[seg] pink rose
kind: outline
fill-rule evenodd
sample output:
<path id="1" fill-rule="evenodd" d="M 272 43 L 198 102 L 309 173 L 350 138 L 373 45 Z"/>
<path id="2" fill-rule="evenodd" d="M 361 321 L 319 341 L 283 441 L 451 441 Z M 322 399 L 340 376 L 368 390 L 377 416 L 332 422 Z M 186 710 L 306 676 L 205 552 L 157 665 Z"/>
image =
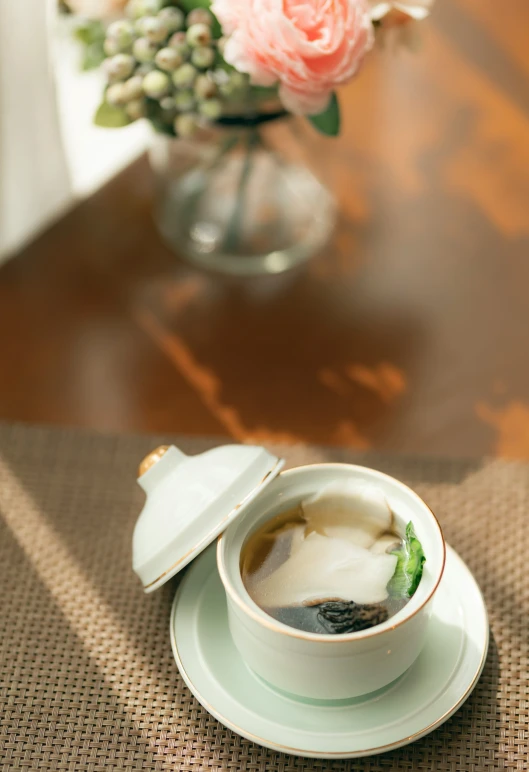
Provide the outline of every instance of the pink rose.
<path id="1" fill-rule="evenodd" d="M 317 114 L 325 111 L 335 87 L 350 80 L 357 72 L 365 55 L 373 45 L 374 35 L 370 17 L 368 0 L 213 0 L 212 9 L 222 26 L 224 34 L 228 37 L 224 52 L 225 59 L 238 70 L 249 74 L 254 85 L 267 86 L 280 83 L 279 95 L 288 111 L 299 114 Z"/>

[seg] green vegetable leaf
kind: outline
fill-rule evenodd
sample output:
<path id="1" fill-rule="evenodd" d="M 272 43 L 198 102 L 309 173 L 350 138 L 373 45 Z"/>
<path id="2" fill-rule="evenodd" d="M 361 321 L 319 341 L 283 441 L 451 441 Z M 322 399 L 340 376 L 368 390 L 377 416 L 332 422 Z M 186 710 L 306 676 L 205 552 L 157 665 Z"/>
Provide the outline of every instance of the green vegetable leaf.
<path id="1" fill-rule="evenodd" d="M 425 557 L 421 543 L 416 536 L 411 520 L 406 527 L 405 538 L 401 547 L 391 553 L 397 556 L 397 564 L 394 574 L 388 585 L 388 590 L 390 595 L 403 598 L 406 597 L 411 598 L 415 592 L 418 586 L 422 576 Z"/>
<path id="2" fill-rule="evenodd" d="M 314 127 L 321 133 L 328 136 L 337 136 L 340 131 L 340 124 L 341 124 L 339 103 L 335 93 L 333 93 L 330 104 L 324 112 L 318 115 L 308 116 L 309 120 Z"/>
<path id="3" fill-rule="evenodd" d="M 104 128 L 120 128 L 128 125 L 130 121 L 124 109 L 108 104 L 107 102 L 103 102 L 98 109 L 95 115 L 94 120 L 95 125 Z"/>

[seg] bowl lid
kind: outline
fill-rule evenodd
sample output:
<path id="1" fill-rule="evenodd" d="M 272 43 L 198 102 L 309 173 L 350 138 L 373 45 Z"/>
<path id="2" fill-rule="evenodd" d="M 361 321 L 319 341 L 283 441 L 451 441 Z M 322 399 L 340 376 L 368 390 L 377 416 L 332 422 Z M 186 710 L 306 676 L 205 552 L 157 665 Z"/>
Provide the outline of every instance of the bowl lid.
<path id="1" fill-rule="evenodd" d="M 133 569 L 140 578 L 147 593 L 155 590 L 177 573 L 210 544 L 243 512 L 245 508 L 279 473 L 285 462 L 259 446 L 229 445 L 215 448 L 199 455 L 188 456 L 174 446 L 161 446 L 146 457 L 140 466 L 138 482 L 148 496 L 135 527 L 133 537 Z"/>

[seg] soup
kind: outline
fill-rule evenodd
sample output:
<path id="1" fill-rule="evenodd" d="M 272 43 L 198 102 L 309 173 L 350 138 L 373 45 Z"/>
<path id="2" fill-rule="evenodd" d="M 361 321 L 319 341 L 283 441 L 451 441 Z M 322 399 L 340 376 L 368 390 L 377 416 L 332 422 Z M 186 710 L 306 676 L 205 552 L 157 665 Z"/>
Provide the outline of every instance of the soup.
<path id="1" fill-rule="evenodd" d="M 261 609 L 280 622 L 306 632 L 335 635 L 361 631 L 383 623 L 407 604 L 418 586 L 424 561 L 424 555 L 410 522 L 404 534 L 399 533 L 394 516 L 385 499 L 376 489 L 352 487 L 341 484 L 328 487 L 317 496 L 307 499 L 272 518 L 251 535 L 243 547 L 241 558 L 241 573 L 243 582 L 250 596 Z"/>

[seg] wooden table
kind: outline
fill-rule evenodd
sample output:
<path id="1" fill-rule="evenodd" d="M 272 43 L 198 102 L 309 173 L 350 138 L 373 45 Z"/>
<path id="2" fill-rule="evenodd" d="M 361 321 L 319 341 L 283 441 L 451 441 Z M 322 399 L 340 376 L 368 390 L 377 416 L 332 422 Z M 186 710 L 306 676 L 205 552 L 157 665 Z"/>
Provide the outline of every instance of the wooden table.
<path id="1" fill-rule="evenodd" d="M 235 280 L 199 273 L 182 263 L 161 244 L 151 220 L 152 182 L 146 159 L 140 160 L 104 189 L 80 205 L 0 270 L 0 419 L 90 426 L 103 430 L 158 431 L 322 443 L 432 454 L 529 456 L 529 3 L 525 0 L 439 0 L 433 18 L 424 25 L 422 53 L 377 54 L 344 95 L 344 132 L 338 143 L 322 140 L 321 152 L 333 175 L 341 207 L 341 221 L 334 243 L 304 270 L 273 278 Z"/>

